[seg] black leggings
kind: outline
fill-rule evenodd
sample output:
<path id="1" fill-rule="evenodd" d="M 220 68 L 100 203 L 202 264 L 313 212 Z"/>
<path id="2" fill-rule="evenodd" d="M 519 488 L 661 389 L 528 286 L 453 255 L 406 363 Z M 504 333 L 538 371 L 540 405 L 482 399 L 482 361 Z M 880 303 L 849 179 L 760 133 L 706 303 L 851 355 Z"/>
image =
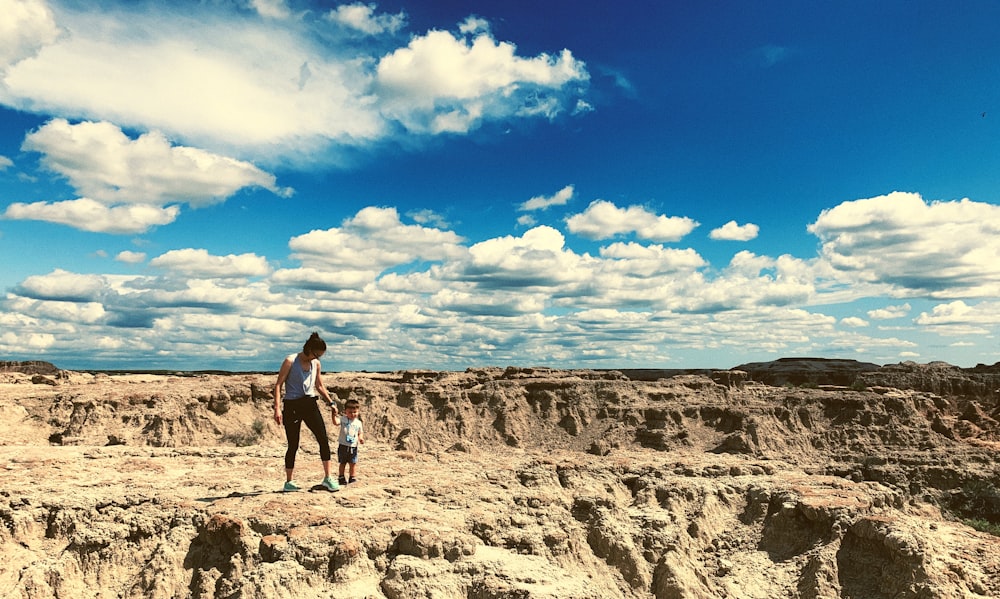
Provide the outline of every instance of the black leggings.
<path id="1" fill-rule="evenodd" d="M 285 456 L 285 468 L 290 470 L 294 468 L 296 454 L 299 446 L 301 423 L 305 422 L 306 426 L 315 436 L 319 446 L 321 461 L 331 461 L 331 451 L 324 420 L 314 397 L 304 397 L 302 398 L 283 402 L 282 419 L 288 445 Z"/>

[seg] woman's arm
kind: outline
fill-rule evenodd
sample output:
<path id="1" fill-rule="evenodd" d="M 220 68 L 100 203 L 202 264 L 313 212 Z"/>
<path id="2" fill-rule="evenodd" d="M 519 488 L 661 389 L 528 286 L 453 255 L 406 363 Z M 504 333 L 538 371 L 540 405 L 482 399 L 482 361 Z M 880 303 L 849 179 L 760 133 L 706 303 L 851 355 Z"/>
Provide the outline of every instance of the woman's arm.
<path id="1" fill-rule="evenodd" d="M 318 392 L 326 401 L 328 405 L 332 406 L 333 402 L 322 380 L 322 376 L 321 365 L 318 359 L 315 362 L 316 368 L 315 385 Z"/>
<path id="2" fill-rule="evenodd" d="M 292 365 L 292 361 L 286 358 L 281 365 L 273 391 L 274 411 L 274 419 L 277 424 L 282 424 L 281 407 L 281 388 L 285 381 Z"/>
<path id="3" fill-rule="evenodd" d="M 322 380 L 322 375 L 320 362 L 317 359 L 316 364 L 316 377 L 315 382 L 316 388 L 320 395 L 323 396 L 332 412 L 331 419 L 334 425 L 339 425 L 339 417 L 337 405 L 332 399 Z"/>

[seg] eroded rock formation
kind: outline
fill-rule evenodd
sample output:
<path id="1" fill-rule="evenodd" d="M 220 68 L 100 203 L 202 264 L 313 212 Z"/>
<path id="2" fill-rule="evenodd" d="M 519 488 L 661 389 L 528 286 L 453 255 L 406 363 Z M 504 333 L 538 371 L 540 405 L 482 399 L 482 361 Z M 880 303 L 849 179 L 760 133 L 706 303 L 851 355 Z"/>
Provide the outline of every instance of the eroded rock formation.
<path id="1" fill-rule="evenodd" d="M 237 597 L 708 598 L 956 598 L 1000 596 L 1000 539 L 961 523 L 962 508 L 1000 523 L 1000 502 L 991 503 L 1000 471 L 996 398 L 974 386 L 928 384 L 927 367 L 902 365 L 897 369 L 857 373 L 851 381 L 808 380 L 804 386 L 762 384 L 751 369 L 727 371 L 562 371 L 547 369 L 471 369 L 465 372 L 332 373 L 325 376 L 331 394 L 361 400 L 370 442 L 362 449 L 361 482 L 335 493 L 281 493 L 283 433 L 270 419 L 270 375 L 114 376 L 69 373 L 53 385 L 32 385 L 28 374 L 9 373 L 0 382 L 0 450 L 7 465 L 0 475 L 0 595 L 35 599 L 55 597 Z M 297 477 L 320 477 L 315 444 L 305 433 Z"/>

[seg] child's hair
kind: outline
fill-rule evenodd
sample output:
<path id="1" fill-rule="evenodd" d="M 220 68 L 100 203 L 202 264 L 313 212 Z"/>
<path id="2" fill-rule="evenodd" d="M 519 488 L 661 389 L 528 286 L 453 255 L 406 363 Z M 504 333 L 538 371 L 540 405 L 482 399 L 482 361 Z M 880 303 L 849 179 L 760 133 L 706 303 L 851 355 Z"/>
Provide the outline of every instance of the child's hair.
<path id="1" fill-rule="evenodd" d="M 348 399 L 345 403 L 345 410 L 351 407 L 356 407 L 360 409 L 360 402 L 356 399 Z"/>
<path id="2" fill-rule="evenodd" d="M 305 343 L 303 347 L 303 352 L 314 356 L 320 353 L 325 353 L 327 346 L 325 341 L 319 336 L 318 332 L 313 332 L 309 338 Z"/>

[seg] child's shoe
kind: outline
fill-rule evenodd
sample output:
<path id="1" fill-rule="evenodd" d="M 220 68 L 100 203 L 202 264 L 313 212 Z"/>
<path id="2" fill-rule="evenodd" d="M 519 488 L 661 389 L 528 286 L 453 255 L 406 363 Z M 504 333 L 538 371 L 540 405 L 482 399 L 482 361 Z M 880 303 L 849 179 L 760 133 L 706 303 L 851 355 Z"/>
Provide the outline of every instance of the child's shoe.
<path id="1" fill-rule="evenodd" d="M 338 480 L 340 485 L 346 485 L 349 483 L 348 482 L 345 476 L 339 476 Z"/>
<path id="2" fill-rule="evenodd" d="M 340 488 L 339 484 L 332 479 L 332 478 L 328 476 L 323 479 L 321 485 L 329 491 L 338 491 Z"/>
<path id="3" fill-rule="evenodd" d="M 350 477 L 348 481 L 349 484 L 352 484 L 357 483 L 357 479 L 354 477 Z"/>
<path id="4" fill-rule="evenodd" d="M 299 491 L 300 487 L 292 481 L 286 481 L 283 487 L 283 492 L 290 492 Z"/>

